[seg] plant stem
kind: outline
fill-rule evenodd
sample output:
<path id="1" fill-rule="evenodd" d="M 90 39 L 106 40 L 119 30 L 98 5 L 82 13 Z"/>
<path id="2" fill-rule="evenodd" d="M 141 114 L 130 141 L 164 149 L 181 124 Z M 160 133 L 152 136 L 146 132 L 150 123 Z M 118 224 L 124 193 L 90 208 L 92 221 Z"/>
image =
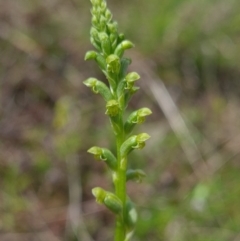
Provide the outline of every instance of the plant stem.
<path id="1" fill-rule="evenodd" d="M 118 134 L 116 136 L 117 153 L 117 157 L 118 165 L 116 182 L 115 186 L 116 190 L 116 194 L 122 202 L 123 208 L 123 214 L 124 214 L 126 199 L 126 165 L 122 165 L 123 159 L 121 155 L 120 150 L 121 146 L 124 141 L 125 137 L 124 136 L 124 131 L 122 117 L 122 113 L 120 113 L 119 125 L 120 129 Z M 126 233 L 122 215 L 121 217 L 119 214 L 117 217 L 116 223 L 115 236 L 115 241 L 124 241 L 125 239 Z M 127 162 L 126 158 L 124 158 L 124 162 Z"/>

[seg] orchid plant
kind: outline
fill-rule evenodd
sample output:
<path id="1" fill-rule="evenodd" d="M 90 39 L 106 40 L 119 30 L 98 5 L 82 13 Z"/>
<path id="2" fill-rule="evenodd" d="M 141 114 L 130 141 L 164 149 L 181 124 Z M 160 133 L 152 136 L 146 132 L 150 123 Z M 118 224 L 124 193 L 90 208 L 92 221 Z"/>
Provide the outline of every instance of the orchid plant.
<path id="1" fill-rule="evenodd" d="M 98 203 L 103 204 L 116 215 L 116 225 L 114 241 L 129 241 L 132 235 L 137 218 L 137 214 L 133 203 L 126 192 L 126 182 L 130 180 L 141 181 L 145 174 L 141 169 L 128 169 L 128 154 L 135 149 L 142 149 L 145 145 L 145 141 L 151 137 L 146 133 L 142 133 L 135 135 L 130 135 L 135 126 L 144 122 L 146 117 L 152 113 L 150 109 L 146 108 L 142 108 L 132 112 L 125 120 L 124 118 L 126 109 L 131 98 L 139 89 L 134 83 L 140 78 L 139 74 L 135 72 L 128 72 L 127 69 L 131 62 L 131 59 L 124 57 L 125 50 L 135 47 L 132 42 L 125 39 L 124 34 L 118 32 L 117 22 L 112 20 L 112 13 L 107 7 L 106 0 L 91 0 L 92 6 L 91 12 L 92 14 L 92 26 L 90 32 L 90 39 L 92 44 L 96 50 L 87 52 L 85 56 L 85 60 L 95 60 L 97 64 L 106 77 L 108 84 L 95 78 L 89 78 L 83 82 L 86 86 L 91 88 L 93 92 L 102 96 L 106 103 L 106 109 L 105 113 L 109 118 L 116 141 L 116 149 L 115 153 L 104 147 L 94 146 L 87 151 L 92 154 L 98 159 L 103 161 L 108 166 L 112 173 L 112 180 L 115 188 L 114 192 L 107 191 L 100 187 L 93 188 L 92 192 Z"/>

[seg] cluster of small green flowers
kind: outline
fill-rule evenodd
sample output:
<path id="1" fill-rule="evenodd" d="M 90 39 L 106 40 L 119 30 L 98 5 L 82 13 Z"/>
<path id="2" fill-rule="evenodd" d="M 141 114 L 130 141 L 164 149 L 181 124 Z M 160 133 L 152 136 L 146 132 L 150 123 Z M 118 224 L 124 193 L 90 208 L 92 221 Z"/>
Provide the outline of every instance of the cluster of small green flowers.
<path id="1" fill-rule="evenodd" d="M 143 133 L 126 138 L 132 131 L 135 125 L 143 123 L 146 117 L 152 113 L 150 109 L 146 108 L 142 108 L 131 113 L 125 122 L 123 119 L 123 114 L 132 96 L 139 88 L 135 86 L 135 82 L 141 77 L 135 72 L 127 73 L 127 69 L 131 62 L 129 58 L 124 57 L 124 51 L 133 47 L 133 43 L 125 39 L 124 34 L 118 33 L 117 23 L 112 20 L 112 14 L 108 8 L 105 0 L 91 0 L 92 4 L 92 26 L 90 32 L 91 42 L 97 51 L 88 51 L 85 56 L 85 60 L 94 59 L 108 80 L 108 85 L 101 81 L 95 78 L 89 78 L 83 82 L 86 86 L 91 88 L 94 93 L 101 95 L 106 102 L 106 110 L 105 114 L 109 116 L 112 127 L 117 140 L 117 157 L 108 149 L 95 146 L 87 150 L 97 158 L 105 162 L 112 171 L 113 175 L 113 181 L 117 190 L 116 194 L 106 191 L 99 187 L 93 188 L 93 194 L 98 202 L 103 204 L 118 216 L 124 228 L 125 238 L 128 232 L 132 232 L 136 218 L 136 214 L 134 211 L 133 205 L 126 193 L 122 194 L 120 190 L 125 190 L 125 188 L 119 188 L 120 183 L 124 186 L 126 181 L 131 180 L 140 181 L 146 175 L 143 171 L 138 169 L 134 170 L 127 170 L 127 157 L 130 152 L 135 149 L 142 149 L 145 145 L 145 141 L 150 137 L 147 133 Z"/>

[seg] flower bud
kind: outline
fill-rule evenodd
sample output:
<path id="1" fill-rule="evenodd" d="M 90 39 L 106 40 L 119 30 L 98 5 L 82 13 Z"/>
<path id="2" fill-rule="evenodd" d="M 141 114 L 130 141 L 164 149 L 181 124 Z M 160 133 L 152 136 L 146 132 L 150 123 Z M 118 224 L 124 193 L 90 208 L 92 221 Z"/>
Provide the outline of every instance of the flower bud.
<path id="1" fill-rule="evenodd" d="M 96 27 L 97 27 L 99 23 L 98 24 L 98 20 L 96 14 L 92 16 L 92 20 L 90 21 L 92 21 L 92 25 Z"/>
<path id="2" fill-rule="evenodd" d="M 136 124 L 140 124 L 144 122 L 145 121 L 145 117 L 153 113 L 151 111 L 149 108 L 142 108 L 138 110 L 131 113 L 128 118 L 124 126 L 125 133 L 128 134 L 130 133 Z"/>
<path id="3" fill-rule="evenodd" d="M 92 189 L 92 192 L 95 197 L 97 202 L 101 204 L 104 204 L 108 209 L 116 214 L 120 214 L 122 211 L 123 206 L 121 201 L 117 196 L 110 192 L 108 192 L 103 189 L 99 187 L 96 187 Z"/>
<path id="4" fill-rule="evenodd" d="M 90 36 L 92 36 L 92 37 L 95 41 L 95 42 L 99 43 L 100 42 L 99 39 L 98 32 L 96 28 L 92 27 L 91 26 L 90 32 Z"/>
<path id="5" fill-rule="evenodd" d="M 125 49 L 123 50 L 129 49 L 133 47 L 134 47 L 134 45 L 131 41 L 127 40 L 124 40 L 121 44 L 123 49 Z"/>
<path id="6" fill-rule="evenodd" d="M 97 15 L 97 11 L 98 12 L 96 8 L 94 7 L 92 7 L 92 9 L 90 11 L 92 15 L 93 16 Z"/>
<path id="7" fill-rule="evenodd" d="M 117 94 L 118 100 L 120 107 L 120 109 L 123 109 L 121 110 L 125 109 L 125 90 L 124 92 L 125 83 L 122 81 L 120 81 L 117 87 Z"/>
<path id="8" fill-rule="evenodd" d="M 89 78 L 86 80 L 82 82 L 86 85 L 86 86 L 91 88 L 94 93 L 98 94 L 98 93 L 107 101 L 111 100 L 112 99 L 112 95 L 108 87 L 102 82 L 94 78 Z"/>
<path id="9" fill-rule="evenodd" d="M 107 20 L 103 15 L 104 14 L 104 10 L 101 14 L 99 25 L 101 30 L 104 31 L 105 31 Z"/>
<path id="10" fill-rule="evenodd" d="M 117 44 L 118 37 L 117 33 L 110 33 L 110 36 L 109 36 L 112 48 L 113 49 L 115 49 Z"/>
<path id="11" fill-rule="evenodd" d="M 134 135 L 128 138 L 122 145 L 120 149 L 121 156 L 123 157 L 127 155 L 134 149 L 142 149 L 145 145 L 145 141 L 151 137 L 146 133 L 142 133 L 138 135 Z"/>
<path id="12" fill-rule="evenodd" d="M 102 10 L 106 10 L 107 6 L 107 5 L 106 1 L 102 1 L 100 5 L 100 7 Z"/>
<path id="13" fill-rule="evenodd" d="M 93 6 L 100 6 L 101 2 L 103 1 L 99 0 L 90 0 Z"/>
<path id="14" fill-rule="evenodd" d="M 116 214 L 120 214 L 122 212 L 122 208 L 123 208 L 121 200 L 115 195 L 109 192 L 108 192 L 104 200 L 104 205 L 110 210 Z"/>
<path id="15" fill-rule="evenodd" d="M 127 229 L 128 234 L 129 232 L 133 231 L 134 228 L 136 224 L 137 220 L 137 212 L 133 203 L 129 198 L 126 202 L 126 209 L 125 222 Z"/>
<path id="16" fill-rule="evenodd" d="M 117 169 L 117 160 L 116 158 L 111 151 L 105 148 L 101 148 L 96 146 L 92 147 L 88 150 L 88 153 L 90 153 L 94 155 L 96 159 L 99 159 L 105 161 L 108 166 L 113 171 Z"/>
<path id="17" fill-rule="evenodd" d="M 102 71 L 106 70 L 106 60 L 105 59 L 101 54 L 97 54 L 96 59 L 96 61 L 101 70 L 104 70 Z"/>
<path id="18" fill-rule="evenodd" d="M 126 180 L 129 181 L 127 180 L 132 180 L 138 182 L 138 183 L 142 181 L 142 179 L 146 177 L 146 174 L 141 169 L 137 169 L 135 170 L 129 169 L 128 171 L 127 169 L 126 176 Z"/>
<path id="19" fill-rule="evenodd" d="M 119 42 L 121 42 L 125 39 L 125 35 L 123 33 L 119 33 Z"/>
<path id="20" fill-rule="evenodd" d="M 135 46 L 134 45 L 134 44 L 128 40 L 123 40 L 116 48 L 114 52 L 114 54 L 119 55 L 117 56 L 122 57 L 123 53 L 124 53 L 124 50 L 129 49 Z"/>
<path id="21" fill-rule="evenodd" d="M 104 159 L 104 157 L 102 157 L 102 148 L 95 146 L 93 147 L 91 147 L 87 152 L 91 154 L 93 154 L 96 159 Z"/>
<path id="22" fill-rule="evenodd" d="M 108 8 L 105 12 L 105 16 L 108 22 L 109 21 L 112 19 L 112 14 Z"/>
<path id="23" fill-rule="evenodd" d="M 128 66 L 131 64 L 131 59 L 127 58 L 122 58 L 121 61 L 121 65 L 120 74 L 119 78 L 122 79 L 123 79 L 126 74 Z"/>
<path id="24" fill-rule="evenodd" d="M 100 48 L 99 42 L 98 44 L 92 36 L 90 37 L 90 41 L 95 48 L 100 51 L 101 51 L 101 46 Z"/>
<path id="25" fill-rule="evenodd" d="M 125 78 L 126 84 L 125 90 L 126 89 L 132 90 L 133 88 L 133 86 L 136 80 L 137 81 L 139 78 L 140 80 L 140 75 L 138 73 L 134 72 L 131 72 L 127 74 Z"/>
<path id="26" fill-rule="evenodd" d="M 149 139 L 150 137 L 151 136 L 146 133 L 142 133 L 138 135 L 136 139 L 136 145 L 132 147 L 134 148 L 137 149 L 142 149 L 145 145 L 145 141 Z"/>
<path id="27" fill-rule="evenodd" d="M 134 93 L 135 93 L 141 88 L 133 86 L 129 91 L 128 89 L 128 91 L 125 95 L 125 97 L 124 95 L 126 106 L 128 104 L 130 100 Z"/>
<path id="28" fill-rule="evenodd" d="M 140 88 L 139 87 L 133 86 L 129 91 L 131 95 L 138 91 Z"/>
<path id="29" fill-rule="evenodd" d="M 120 69 L 120 60 L 118 56 L 113 54 L 111 55 L 109 55 L 106 60 L 107 66 L 107 71 L 111 73 L 118 74 Z"/>
<path id="30" fill-rule="evenodd" d="M 94 51 L 87 51 L 85 55 L 84 61 L 85 60 L 95 59 L 97 55 L 98 54 Z"/>
<path id="31" fill-rule="evenodd" d="M 99 37 L 101 44 L 102 50 L 104 54 L 104 55 L 108 56 L 111 52 L 111 44 L 108 36 L 105 32 L 101 32 L 100 34 L 99 32 Z"/>
<path id="32" fill-rule="evenodd" d="M 106 110 L 105 114 L 110 115 L 108 116 L 113 117 L 117 115 L 118 115 L 118 114 L 120 110 L 118 101 L 114 100 L 111 100 L 107 102 L 106 107 L 107 110 Z"/>
<path id="33" fill-rule="evenodd" d="M 106 196 L 106 191 L 103 189 L 99 187 L 96 187 L 92 189 L 92 193 L 96 199 L 97 202 L 101 204 L 103 203 Z"/>
<path id="34" fill-rule="evenodd" d="M 116 25 L 112 23 L 108 23 L 107 26 L 109 32 L 112 33 L 117 33 L 117 26 Z"/>

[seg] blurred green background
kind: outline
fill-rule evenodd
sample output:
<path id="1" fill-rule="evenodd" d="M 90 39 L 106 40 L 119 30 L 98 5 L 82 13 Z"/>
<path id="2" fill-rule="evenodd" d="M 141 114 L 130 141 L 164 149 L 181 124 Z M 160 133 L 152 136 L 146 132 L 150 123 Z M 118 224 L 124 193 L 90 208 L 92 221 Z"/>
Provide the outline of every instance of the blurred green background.
<path id="1" fill-rule="evenodd" d="M 133 241 L 240 241 L 240 235 L 240 107 L 240 0 L 154 0 L 150 1 L 138 0 L 109 0 L 108 4 L 119 24 L 119 28 L 137 47 L 125 53 L 133 59 L 131 69 L 140 73 L 142 77 L 138 84 L 142 87 L 132 101 L 128 111 L 145 106 L 153 109 L 153 115 L 135 131 L 144 130 L 152 136 L 144 150 L 131 154 L 130 163 L 131 167 L 142 168 L 148 174 L 143 183 L 128 183 L 128 193 L 136 203 L 139 217 Z M 0 241 L 63 241 L 92 241 L 112 241 L 114 222 L 113 215 L 103 207 L 96 204 L 90 190 L 97 185 L 112 191 L 109 172 L 103 164 L 95 161 L 86 151 L 90 146 L 97 145 L 114 148 L 114 138 L 104 111 L 104 103 L 100 96 L 94 95 L 82 84 L 83 80 L 91 76 L 104 79 L 94 62 L 83 62 L 85 51 L 92 49 L 89 40 L 90 18 L 90 2 L 81 0 L 9 0 L 0 2 Z"/>

